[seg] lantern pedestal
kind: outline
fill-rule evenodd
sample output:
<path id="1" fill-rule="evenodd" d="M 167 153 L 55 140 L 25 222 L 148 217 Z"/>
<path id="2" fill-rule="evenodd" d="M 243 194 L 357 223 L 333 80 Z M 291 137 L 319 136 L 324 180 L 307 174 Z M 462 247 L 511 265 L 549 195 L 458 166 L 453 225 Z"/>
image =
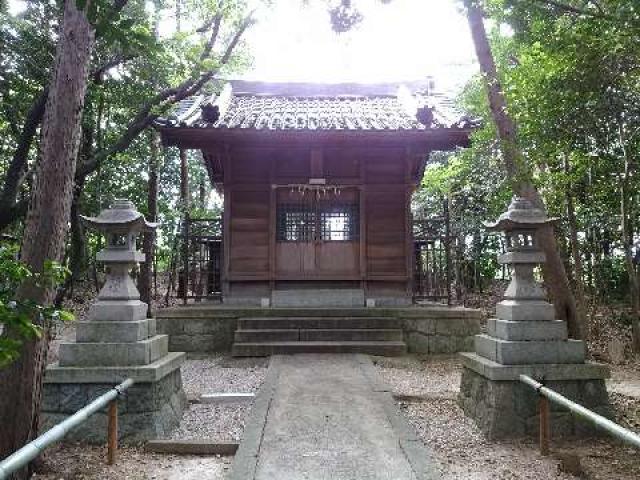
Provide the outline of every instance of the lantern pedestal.
<path id="1" fill-rule="evenodd" d="M 518 380 L 520 374 L 528 375 L 585 407 L 607 416 L 611 414 L 604 380 L 610 375 L 606 365 L 585 362 L 585 347 L 582 341 L 568 339 L 566 321 L 556 320 L 554 306 L 546 301 L 546 293 L 535 279 L 534 268 L 545 261 L 544 255 L 537 247 L 536 232 L 539 227 L 554 221 L 548 219 L 542 210 L 534 208 L 527 200 L 515 198 L 508 210 L 490 229 L 507 232 L 507 252 L 499 257 L 498 261 L 511 267 L 512 279 L 504 294 L 504 298 L 496 307 L 496 317 L 488 321 L 487 333 L 475 336 L 475 353 L 463 353 L 463 368 L 460 392 L 458 400 L 466 415 L 474 419 L 483 432 L 491 439 L 537 434 L 539 426 L 538 409 L 538 394 Z M 551 424 L 555 435 L 573 435 L 591 427 L 575 421 L 567 411 L 552 406 L 551 413 Z"/>
<path id="2" fill-rule="evenodd" d="M 539 433 L 538 394 L 532 389 L 518 380 L 520 374 L 524 374 L 537 379 L 544 379 L 544 385 L 593 411 L 610 418 L 612 414 L 606 389 L 605 380 L 609 375 L 608 368 L 603 364 L 588 363 L 506 365 L 488 359 L 477 353 L 462 353 L 463 368 L 458 402 L 466 415 L 474 420 L 476 424 L 488 438 L 493 440 L 514 437 L 535 436 Z M 597 433 L 594 427 L 573 417 L 567 410 L 551 404 L 551 419 L 552 435 L 557 437 Z"/>
<path id="3" fill-rule="evenodd" d="M 107 266 L 107 278 L 95 304 L 90 309 L 86 321 L 77 322 L 75 342 L 60 344 L 59 362 L 46 369 L 42 410 L 44 419 L 43 430 L 53 426 L 126 378 L 133 378 L 136 382 L 127 392 L 119 407 L 119 433 L 121 438 L 130 442 L 139 442 L 164 436 L 178 425 L 186 404 L 186 397 L 182 388 L 180 367 L 186 357 L 184 353 L 168 351 L 168 336 L 156 334 L 156 320 L 147 318 L 148 305 L 140 300 L 139 293 L 129 274 L 132 267 L 144 260 L 144 255 L 135 250 L 135 236 L 141 229 L 152 228 L 128 201 L 118 203 L 95 219 L 85 219 L 90 225 L 99 226 L 108 235 L 107 247 L 96 256 Z M 79 428 L 71 431 L 68 438 L 96 443 L 104 443 L 107 414 L 103 412 L 93 416 Z"/>

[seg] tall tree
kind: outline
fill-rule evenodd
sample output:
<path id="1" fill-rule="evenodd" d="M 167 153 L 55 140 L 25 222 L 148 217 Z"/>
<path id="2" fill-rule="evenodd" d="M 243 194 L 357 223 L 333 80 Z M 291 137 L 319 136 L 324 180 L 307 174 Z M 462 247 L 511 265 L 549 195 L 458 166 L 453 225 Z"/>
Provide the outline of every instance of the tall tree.
<path id="1" fill-rule="evenodd" d="M 519 147 L 515 123 L 509 112 L 484 24 L 484 15 L 481 0 L 464 0 L 471 33 L 478 60 L 486 85 L 489 104 L 499 139 L 504 166 L 514 193 L 528 198 L 535 204 L 544 208 L 544 201 L 532 182 L 530 170 Z M 559 318 L 567 321 L 571 338 L 585 338 L 586 326 L 584 317 L 580 317 L 561 256 L 558 249 L 553 226 L 541 229 L 538 235 L 539 242 L 546 255 L 546 262 L 543 269 L 545 281 Z"/>
<path id="2" fill-rule="evenodd" d="M 151 222 L 156 222 L 158 214 L 158 181 L 160 150 L 160 140 L 157 132 L 151 132 L 150 137 L 150 152 L 148 162 L 147 201 L 147 220 Z M 153 269 L 155 250 L 155 231 L 145 232 L 143 238 L 143 251 L 145 255 L 145 261 L 141 266 L 139 281 L 139 288 L 141 296 L 141 300 L 149 305 L 148 312 L 148 316 L 151 317 L 152 309 L 152 289 Z"/>
<path id="3" fill-rule="evenodd" d="M 41 157 L 37 172 L 22 244 L 22 260 L 36 273 L 44 272 L 46 261 L 61 260 L 65 241 L 73 191 L 73 182 L 80 137 L 80 126 L 86 88 L 89 64 L 94 41 L 94 29 L 87 18 L 88 0 L 80 9 L 75 0 L 66 0 L 64 12 L 43 122 Z M 3 420 L 3 432 L 0 438 L 0 457 L 5 457 L 35 437 L 38 430 L 42 377 L 46 363 L 48 341 L 45 325 L 45 333 L 41 338 L 25 342 L 18 360 L 0 371 L 0 384 L 3 390 L 0 396 L 0 416 Z M 51 301 L 52 290 L 28 280 L 19 288 L 18 297 L 45 304 Z M 24 469 L 14 478 L 28 478 L 28 469 Z"/>

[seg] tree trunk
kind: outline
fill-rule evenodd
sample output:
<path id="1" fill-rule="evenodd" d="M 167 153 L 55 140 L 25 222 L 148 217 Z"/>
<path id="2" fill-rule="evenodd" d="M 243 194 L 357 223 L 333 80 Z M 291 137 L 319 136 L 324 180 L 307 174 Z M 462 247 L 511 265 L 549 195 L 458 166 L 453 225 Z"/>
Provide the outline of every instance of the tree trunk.
<path id="1" fill-rule="evenodd" d="M 35 272 L 43 272 L 46 259 L 60 261 L 63 251 L 73 193 L 73 180 L 81 130 L 80 124 L 86 90 L 88 67 L 94 40 L 94 32 L 84 11 L 78 11 L 76 1 L 68 0 L 64 7 L 64 14 L 43 122 L 42 153 L 36 176 L 22 244 L 22 260 Z M 42 377 L 46 363 L 48 340 L 46 333 L 41 339 L 25 341 L 19 358 L 12 364 L 0 371 L 0 417 L 2 421 L 2 434 L 0 438 L 0 459 L 5 457 L 37 436 L 41 395 Z M 52 298 L 52 289 L 39 287 L 27 281 L 18 291 L 18 298 L 48 304 Z M 13 476 L 19 479 L 28 478 L 28 468 Z"/>
<path id="2" fill-rule="evenodd" d="M 147 220 L 153 222 L 157 221 L 158 192 L 158 186 L 159 142 L 158 134 L 154 130 L 151 134 L 150 153 L 148 165 L 148 186 L 147 205 L 148 215 Z M 148 316 L 152 317 L 152 309 L 151 305 L 152 297 L 151 291 L 152 287 L 152 267 L 154 260 L 154 256 L 155 232 L 145 232 L 143 236 L 143 251 L 145 255 L 145 261 L 141 266 L 139 282 L 139 288 L 142 301 L 149 304 L 148 312 Z"/>
<path id="3" fill-rule="evenodd" d="M 623 147 L 624 159 L 624 172 L 621 181 L 621 187 L 620 216 L 622 244 L 624 252 L 625 265 L 629 281 L 629 292 L 632 310 L 632 335 L 633 351 L 640 354 L 640 287 L 637 274 L 632 255 L 633 238 L 633 234 L 630 222 L 629 187 L 629 183 L 631 176 L 631 167 L 625 146 L 625 142 L 621 126 L 620 135 L 620 142 Z"/>
<path id="4" fill-rule="evenodd" d="M 72 281 L 72 290 L 74 285 L 85 277 L 88 269 L 87 252 L 86 233 L 80 217 L 81 207 L 81 200 L 84 188 L 84 184 L 77 183 L 74 190 L 71 208 L 70 225 L 71 231 L 70 240 L 71 244 L 70 259 L 70 266 Z"/>
<path id="5" fill-rule="evenodd" d="M 569 226 L 569 237 L 573 262 L 574 277 L 574 288 L 576 300 L 576 305 L 579 317 L 583 319 L 582 328 L 579 338 L 587 338 L 589 333 L 588 319 L 586 313 L 586 305 L 584 283 L 584 274 L 579 241 L 578 238 L 578 230 L 573 196 L 571 192 L 571 188 L 567 188 L 565 195 L 568 222 Z M 564 166 L 566 175 L 570 173 L 570 166 L 568 161 L 565 157 Z"/>
<path id="6" fill-rule="evenodd" d="M 36 98 L 28 113 L 16 148 L 6 172 L 3 189 L 0 195 L 0 218 L 0 231 L 25 214 L 27 210 L 21 205 L 17 205 L 20 188 L 27 174 L 27 168 L 29 153 L 42 118 L 44 111 L 48 93 L 48 89 L 46 87 Z"/>
<path id="7" fill-rule="evenodd" d="M 517 142 L 516 126 L 508 112 L 506 101 L 497 73 L 496 66 L 483 22 L 483 11 L 475 0 L 464 0 L 469 24 L 479 64 L 485 79 L 490 109 L 497 129 L 506 172 L 514 193 L 527 198 L 539 207 L 544 208 L 544 203 L 539 193 L 531 181 L 531 175 Z M 543 272 L 545 283 L 559 319 L 567 320 L 570 338 L 582 338 L 579 333 L 584 331 L 584 319 L 580 318 L 561 257 L 559 253 L 553 227 L 549 226 L 541 229 L 538 234 L 539 243 L 546 256 Z"/>

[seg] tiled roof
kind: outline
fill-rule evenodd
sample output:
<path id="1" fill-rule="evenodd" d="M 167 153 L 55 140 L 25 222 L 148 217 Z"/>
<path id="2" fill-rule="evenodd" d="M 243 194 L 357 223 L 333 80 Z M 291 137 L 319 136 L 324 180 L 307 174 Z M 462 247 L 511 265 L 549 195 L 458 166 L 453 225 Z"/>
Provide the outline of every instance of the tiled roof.
<path id="1" fill-rule="evenodd" d="M 433 82 L 422 83 L 422 91 L 416 91 L 416 85 L 407 86 L 386 84 L 368 85 L 346 84 L 339 85 L 305 84 L 270 84 L 238 81 L 226 83 L 218 95 L 199 95 L 183 100 L 167 118 L 159 120 L 160 126 L 225 129 L 280 130 L 355 130 L 366 131 L 423 130 L 434 128 L 469 128 L 470 122 L 453 109 L 451 102 L 441 95 L 436 95 L 428 91 Z"/>

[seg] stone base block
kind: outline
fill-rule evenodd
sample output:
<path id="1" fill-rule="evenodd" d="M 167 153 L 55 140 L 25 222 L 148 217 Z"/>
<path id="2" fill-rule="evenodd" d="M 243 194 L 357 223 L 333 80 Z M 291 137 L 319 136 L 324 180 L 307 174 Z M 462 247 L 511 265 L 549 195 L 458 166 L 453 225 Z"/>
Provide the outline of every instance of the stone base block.
<path id="1" fill-rule="evenodd" d="M 151 363 L 168 354 L 168 335 L 156 335 L 155 336 L 135 343 L 64 343 L 60 345 L 59 361 L 60 367 L 71 366 L 114 366 L 145 365 Z"/>
<path id="2" fill-rule="evenodd" d="M 412 305 L 412 299 L 408 296 L 386 296 L 382 295 L 378 296 L 374 295 L 366 299 L 367 301 L 372 300 L 375 307 L 394 306 L 408 307 L 408 306 Z"/>
<path id="3" fill-rule="evenodd" d="M 274 307 L 321 307 L 325 306 L 348 307 L 364 307 L 365 301 L 364 290 L 360 289 L 296 289 L 292 290 L 272 290 L 271 303 Z"/>
<path id="4" fill-rule="evenodd" d="M 539 430 L 538 395 L 532 388 L 516 380 L 492 380 L 465 365 L 463 369 L 458 401 L 465 414 L 472 419 L 490 440 L 537 435 Z M 610 418 L 612 414 L 603 377 L 602 378 L 552 380 L 544 382 L 546 386 L 593 411 Z M 566 410 L 561 407 L 551 403 L 551 425 L 552 437 L 562 437 L 597 433 L 593 426 L 574 417 Z"/>
<path id="5" fill-rule="evenodd" d="M 550 321 L 555 319 L 555 309 L 553 305 L 543 300 L 511 300 L 507 299 L 500 302 L 496 305 L 496 317 L 501 319 L 515 321 Z"/>
<path id="6" fill-rule="evenodd" d="M 139 443 L 168 435 L 179 423 L 188 401 L 183 390 L 179 365 L 156 381 L 150 382 L 137 382 L 127 390 L 123 397 L 118 402 L 118 427 L 119 439 L 127 443 Z M 48 382 L 45 376 L 43 395 L 41 431 L 46 431 L 115 386 L 119 382 L 107 383 L 100 381 L 93 383 L 58 383 Z M 69 433 L 64 439 L 72 441 L 81 441 L 93 444 L 102 444 L 106 443 L 107 427 L 107 409 L 92 416 L 84 423 Z"/>
<path id="7" fill-rule="evenodd" d="M 474 335 L 480 332 L 480 317 L 468 317 L 461 316 L 457 318 L 408 318 L 403 320 L 404 339 L 411 353 L 422 353 L 442 354 L 468 351 L 472 351 L 474 347 Z"/>
<path id="8" fill-rule="evenodd" d="M 479 355 L 503 365 L 542 364 L 570 363 L 575 364 L 583 363 L 585 358 L 585 347 L 583 342 L 577 340 L 555 341 L 506 341 L 484 334 L 475 336 L 475 350 Z"/>
<path id="9" fill-rule="evenodd" d="M 509 341 L 540 340 L 566 340 L 568 335 L 566 322 L 560 320 L 546 321 L 513 321 L 498 319 L 488 319 L 487 330 L 490 336 Z"/>
<path id="10" fill-rule="evenodd" d="M 141 301 L 137 300 L 100 300 L 91 306 L 88 316 L 89 320 L 102 321 L 132 321 L 145 319 L 147 316 L 148 305 Z"/>
<path id="11" fill-rule="evenodd" d="M 156 323 L 155 319 L 145 319 L 141 320 L 116 322 L 104 321 L 85 321 L 77 322 L 76 327 L 76 342 L 85 343 L 89 342 L 102 343 L 131 343 L 141 341 L 155 335 L 156 329 Z"/>

